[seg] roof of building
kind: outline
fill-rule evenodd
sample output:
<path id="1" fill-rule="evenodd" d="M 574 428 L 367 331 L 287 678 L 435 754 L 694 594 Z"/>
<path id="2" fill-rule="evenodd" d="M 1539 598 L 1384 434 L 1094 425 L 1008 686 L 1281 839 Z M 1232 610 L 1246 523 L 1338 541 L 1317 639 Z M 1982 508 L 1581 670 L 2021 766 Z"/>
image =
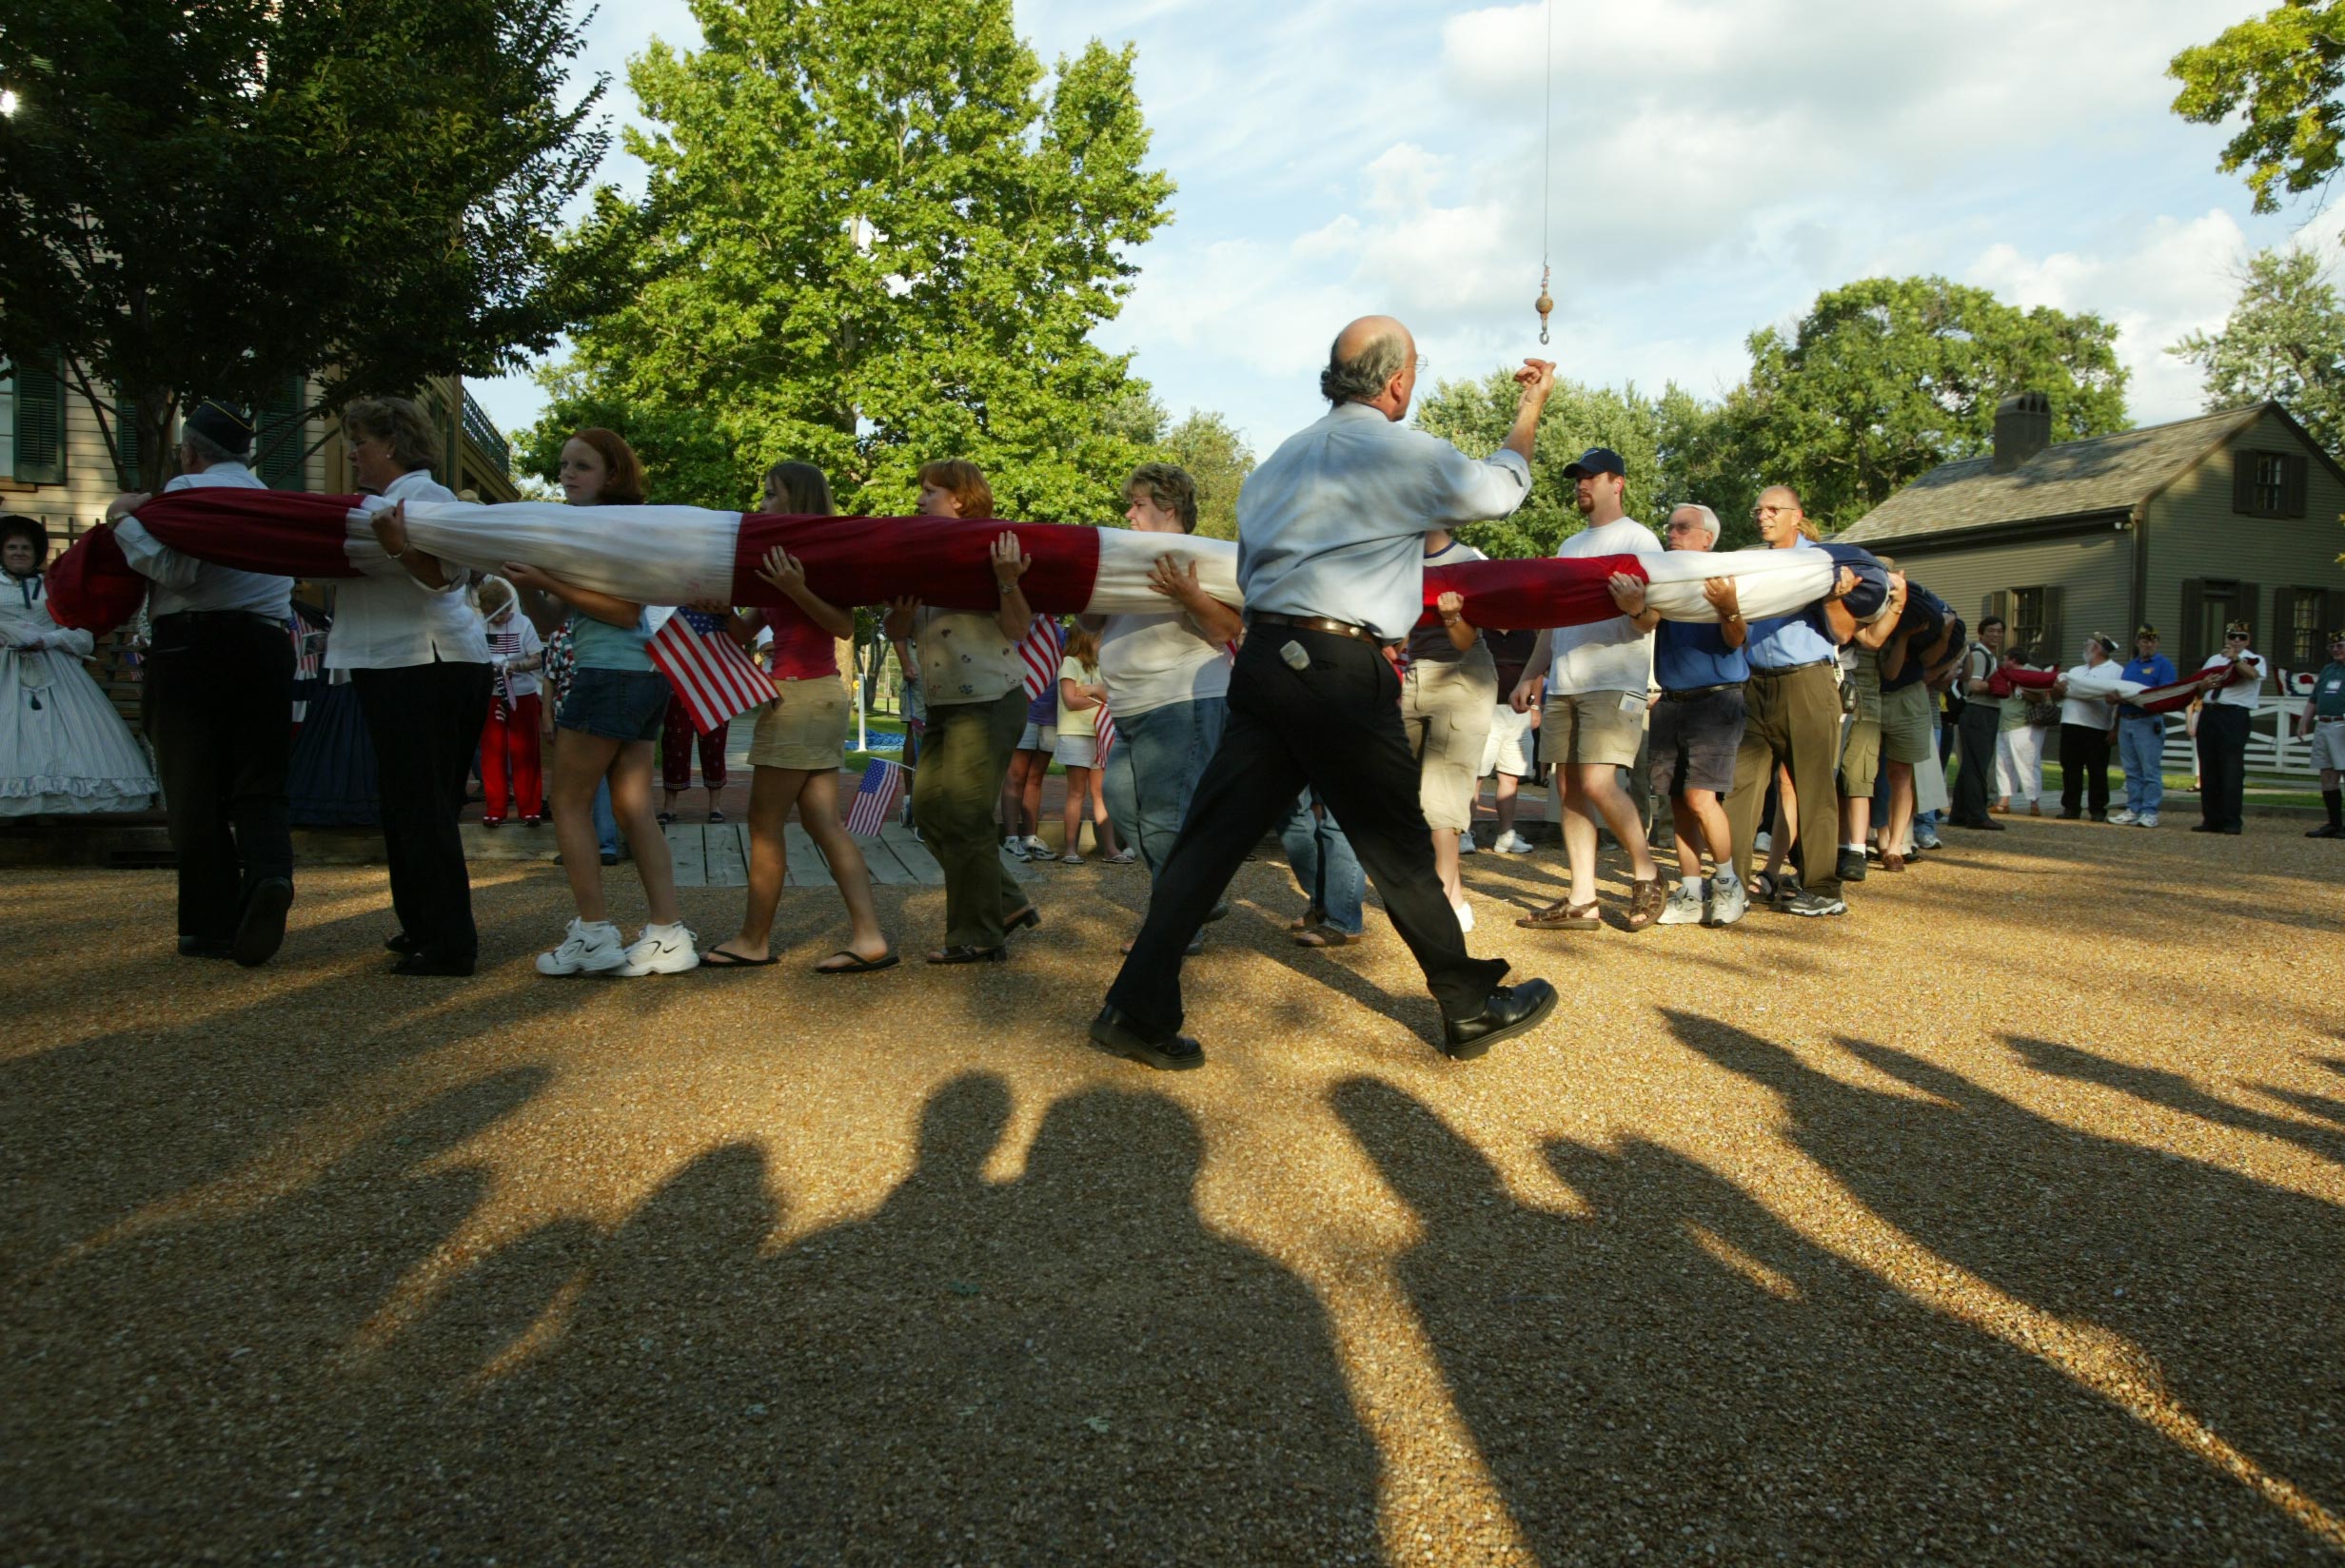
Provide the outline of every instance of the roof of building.
<path id="1" fill-rule="evenodd" d="M 1995 526 L 2130 509 L 2149 498 L 2276 404 L 2260 403 L 2115 434 L 2052 444 L 2007 473 L 1993 473 L 1990 454 L 1941 464 L 1898 491 L 1836 539 L 1868 544 Z"/>

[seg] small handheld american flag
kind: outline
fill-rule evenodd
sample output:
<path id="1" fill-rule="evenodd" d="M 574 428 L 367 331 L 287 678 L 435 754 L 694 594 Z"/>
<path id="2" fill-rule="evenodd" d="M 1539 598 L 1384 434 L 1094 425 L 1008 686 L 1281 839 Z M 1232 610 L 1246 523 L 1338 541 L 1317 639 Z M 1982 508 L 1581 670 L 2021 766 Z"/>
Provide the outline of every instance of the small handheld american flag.
<path id="1" fill-rule="evenodd" d="M 1103 699 L 1097 704 L 1094 729 L 1095 742 L 1094 764 L 1103 769 L 1116 740 L 1116 730 L 1107 701 Z"/>
<path id="2" fill-rule="evenodd" d="M 1025 667 L 1023 685 L 1029 701 L 1038 699 L 1047 691 L 1054 690 L 1058 676 L 1062 647 L 1058 623 L 1054 617 L 1038 616 L 1035 618 L 1025 638 L 1018 644 L 1017 652 Z"/>
<path id="3" fill-rule="evenodd" d="M 898 763 L 879 758 L 870 764 L 859 782 L 846 823 L 848 833 L 870 838 L 878 835 L 885 822 L 903 770 Z"/>
<path id="4" fill-rule="evenodd" d="M 669 616 L 648 641 L 645 652 L 683 701 L 697 731 L 704 734 L 729 721 L 734 715 L 774 699 L 779 695 L 770 676 L 757 667 L 731 638 L 721 633 L 704 636 L 694 628 L 681 612 Z"/>

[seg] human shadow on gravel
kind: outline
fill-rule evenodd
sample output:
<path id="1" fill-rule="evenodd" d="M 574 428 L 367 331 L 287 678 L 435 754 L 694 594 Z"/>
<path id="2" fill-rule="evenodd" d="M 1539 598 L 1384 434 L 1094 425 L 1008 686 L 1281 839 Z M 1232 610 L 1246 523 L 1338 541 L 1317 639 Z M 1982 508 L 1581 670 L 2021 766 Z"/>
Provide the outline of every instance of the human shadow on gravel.
<path id="1" fill-rule="evenodd" d="M 2129 1064 L 2053 1042 L 2023 1036 L 2007 1036 L 2008 1042 L 2029 1067 L 2049 1076 L 2092 1083 L 2215 1125 L 2286 1141 L 2333 1163 L 2345 1164 L 2345 1133 L 2276 1116 L 2210 1095 L 2182 1074 Z M 2282 1090 L 2266 1091 L 2294 1104 L 2300 1098 Z M 2318 1097 L 2303 1096 L 2307 1109 L 2319 1103 Z"/>
<path id="2" fill-rule="evenodd" d="M 424 1108 L 292 1199 L 220 1222 L 194 1221 L 73 1260 L 0 1318 L 16 1356 L 0 1421 L 0 1527 L 19 1560 L 191 1558 L 201 1546 L 228 1560 L 707 1562 L 1318 1562 L 1377 1559 L 1377 1453 L 1353 1413 L 1323 1309 L 1283 1267 L 1208 1230 L 1193 1206 L 1203 1143 L 1186 1111 L 1157 1097 L 1094 1089 L 1056 1103 L 1043 1118 L 1020 1179 L 996 1185 L 980 1174 L 1012 1120 L 1006 1086 L 974 1073 L 941 1088 L 924 1111 L 916 1169 L 870 1213 L 776 1248 L 792 1167 L 836 1155 L 817 1135 L 716 1147 L 687 1162 L 615 1230 L 559 1219 L 471 1262 L 416 1318 L 384 1334 L 383 1306 L 487 1195 L 483 1171 L 420 1172 L 533 1087 L 518 1075 L 475 1086 Z"/>
<path id="3" fill-rule="evenodd" d="M 1785 1134 L 1868 1209 L 1921 1247 L 2040 1310 L 2120 1336 L 2152 1362 L 2135 1375 L 2166 1392 L 2217 1436 L 2335 1515 L 2345 1507 L 2345 1208 L 2176 1154 L 2094 1135 L 2057 1123 L 1906 1051 L 1842 1037 L 1841 1049 L 1931 1099 L 1852 1086 L 1816 1070 L 1781 1047 L 1711 1019 L 1668 1013 L 1677 1038 L 1717 1064 L 1777 1093 L 1788 1119 Z"/>
<path id="4" fill-rule="evenodd" d="M 2306 1539 L 2246 1490 L 2040 1361 L 1915 1301 L 1794 1230 L 1720 1174 L 1649 1141 L 1604 1150 L 1559 1139 L 1547 1148 L 1553 1170 L 1587 1205 L 1585 1217 L 1519 1205 L 1486 1157 L 1418 1102 L 1383 1082 L 1356 1079 L 1334 1091 L 1334 1108 L 1423 1225 L 1423 1241 L 1398 1262 L 1398 1279 L 1430 1336 L 1452 1394 L 1512 1515 L 1540 1560 L 1907 1562 L 2296 1560 Z"/>

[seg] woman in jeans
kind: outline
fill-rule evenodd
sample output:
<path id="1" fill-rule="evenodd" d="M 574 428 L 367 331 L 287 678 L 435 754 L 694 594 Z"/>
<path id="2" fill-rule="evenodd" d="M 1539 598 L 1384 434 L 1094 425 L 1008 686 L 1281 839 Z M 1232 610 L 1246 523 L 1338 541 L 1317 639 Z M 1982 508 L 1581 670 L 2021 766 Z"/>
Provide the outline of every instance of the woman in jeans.
<path id="1" fill-rule="evenodd" d="M 852 636 L 853 615 L 809 591 L 802 564 L 778 547 L 769 552 L 758 575 L 789 597 L 790 605 L 731 617 L 727 631 L 745 647 L 754 645 L 761 629 L 772 627 L 772 673 L 780 695 L 759 716 L 749 755 L 753 771 L 748 817 L 750 843 L 747 900 L 740 932 L 702 955 L 702 966 L 713 970 L 770 966 L 778 961 L 769 947 L 774 916 L 786 876 L 785 825 L 792 807 L 826 862 L 854 927 L 848 944 L 814 966 L 823 975 L 892 969 L 898 961 L 879 927 L 866 861 L 838 815 L 838 781 L 852 713 L 836 659 L 836 639 Z M 782 461 L 766 475 L 762 511 L 788 516 L 831 516 L 836 511 L 826 476 L 813 464 Z"/>
<path id="2" fill-rule="evenodd" d="M 507 563 L 503 571 L 542 633 L 569 617 L 576 667 L 559 713 L 551 807 L 565 871 L 579 910 L 560 946 L 537 958 L 538 972 L 550 976 L 599 974 L 632 976 L 687 971 L 700 963 L 692 933 L 682 925 L 669 848 L 654 815 L 651 794 L 654 746 L 661 731 L 671 689 L 645 652 L 650 633 L 643 605 L 567 582 L 531 564 Z M 642 504 L 644 480 L 639 461 L 624 441 L 609 430 L 589 427 L 575 434 L 562 449 L 558 477 L 571 505 Z M 630 946 L 608 917 L 592 814 L 597 786 L 607 778 L 614 812 L 644 887 L 651 920 Z"/>
<path id="3" fill-rule="evenodd" d="M 914 641 L 929 716 L 911 797 L 916 825 L 946 877 L 946 944 L 927 956 L 931 964 L 951 965 L 1003 961 L 1008 930 L 1039 926 L 1041 917 L 1005 866 L 994 830 L 995 810 L 1029 709 L 1016 647 L 1035 618 L 1020 583 L 1032 560 L 1006 529 L 995 541 L 989 562 L 999 607 L 992 613 L 926 608 L 909 596 L 893 600 L 883 631 L 892 641 Z M 920 469 L 920 516 L 986 519 L 994 510 L 992 492 L 975 465 L 961 459 L 931 462 Z"/>

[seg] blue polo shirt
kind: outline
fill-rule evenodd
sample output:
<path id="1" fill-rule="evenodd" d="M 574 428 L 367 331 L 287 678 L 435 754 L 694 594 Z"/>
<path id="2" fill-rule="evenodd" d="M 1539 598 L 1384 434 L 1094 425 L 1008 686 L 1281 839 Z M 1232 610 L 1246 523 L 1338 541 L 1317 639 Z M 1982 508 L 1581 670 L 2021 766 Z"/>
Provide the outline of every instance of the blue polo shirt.
<path id="1" fill-rule="evenodd" d="M 1748 621 L 1744 655 L 1748 667 L 1764 671 L 1804 665 L 1838 657 L 1838 644 L 1829 634 L 1821 608 L 1813 605 L 1791 615 Z M 1817 547 L 1803 535 L 1792 547 L 1799 550 Z"/>
<path id="2" fill-rule="evenodd" d="M 2161 653 L 2147 658 L 2136 657 L 2127 661 L 2122 668 L 2122 678 L 2152 688 L 2172 685 L 2178 677 L 2175 667 Z M 2131 705 L 2123 705 L 2118 710 L 2121 718 L 2128 720 L 2146 719 L 2164 725 L 2164 715 L 2150 714 Z"/>
<path id="3" fill-rule="evenodd" d="M 1663 691 L 1679 692 L 1744 682 L 1749 676 L 1749 662 L 1744 648 L 1727 646 L 1722 628 L 1714 623 L 1663 621 L 1656 627 L 1653 658 L 1656 681 Z"/>
<path id="4" fill-rule="evenodd" d="M 1921 652 L 1939 639 L 1954 615 L 1943 600 L 1908 578 L 1907 598 L 1892 637 L 1905 640 L 1905 657 L 1900 672 L 1893 678 L 1884 673 L 1881 685 L 1884 693 L 1902 689 L 1922 679 L 1927 670 Z"/>

